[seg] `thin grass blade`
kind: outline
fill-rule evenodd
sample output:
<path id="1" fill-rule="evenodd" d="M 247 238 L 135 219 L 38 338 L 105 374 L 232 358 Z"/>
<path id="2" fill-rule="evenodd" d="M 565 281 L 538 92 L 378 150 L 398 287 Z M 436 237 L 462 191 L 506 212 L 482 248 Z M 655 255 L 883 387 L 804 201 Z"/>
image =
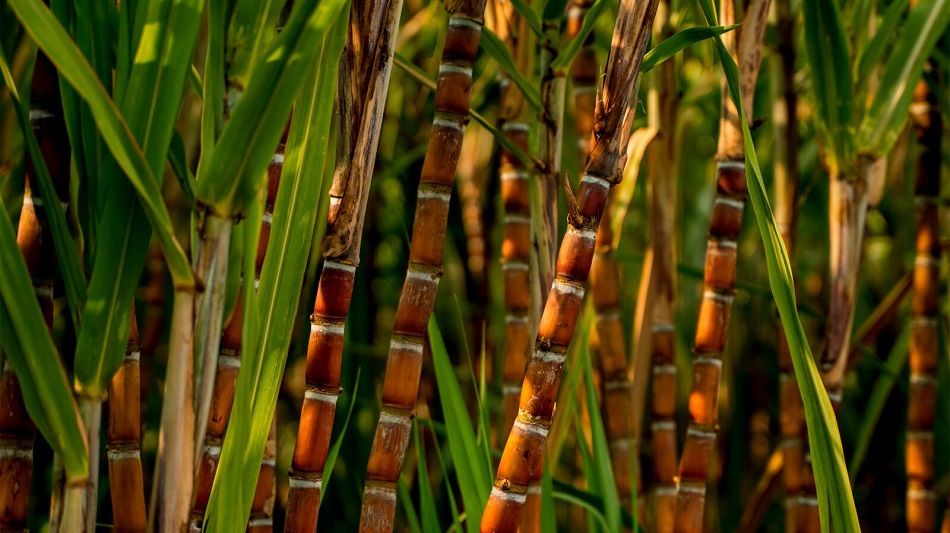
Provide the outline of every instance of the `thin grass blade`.
<path id="1" fill-rule="evenodd" d="M 523 74 L 519 72 L 514 59 L 508 47 L 495 33 L 488 28 L 484 28 L 480 41 L 480 46 L 497 61 L 506 74 L 520 89 L 526 100 L 537 113 L 541 113 L 543 109 L 539 93 L 533 84 Z"/>
<path id="2" fill-rule="evenodd" d="M 703 27 L 689 28 L 676 33 L 656 46 L 645 54 L 641 68 L 641 73 L 646 73 L 691 45 L 736 29 L 739 24 L 727 26 Z"/>
<path id="3" fill-rule="evenodd" d="M 62 365 L 46 327 L 45 321 L 34 293 L 22 288 L 31 286 L 30 277 L 25 261 L 17 246 L 15 231 L 5 208 L 0 201 L 0 273 L 0 294 L 2 301 L 0 308 L 0 336 L 4 350 L 18 377 L 28 412 L 54 451 L 61 459 L 70 482 L 80 482 L 88 477 L 89 467 L 85 432 Z"/>

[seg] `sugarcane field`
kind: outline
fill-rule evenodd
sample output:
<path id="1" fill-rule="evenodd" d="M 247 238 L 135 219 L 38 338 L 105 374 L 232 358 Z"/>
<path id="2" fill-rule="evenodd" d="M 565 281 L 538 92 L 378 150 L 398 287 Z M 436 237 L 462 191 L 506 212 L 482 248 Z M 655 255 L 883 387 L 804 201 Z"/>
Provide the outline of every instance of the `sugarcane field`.
<path id="1" fill-rule="evenodd" d="M 875 532 L 950 533 L 950 0 L 2 0 L 0 21 L 0 533 L 268 533 L 549 533 L 818 533 Z"/>

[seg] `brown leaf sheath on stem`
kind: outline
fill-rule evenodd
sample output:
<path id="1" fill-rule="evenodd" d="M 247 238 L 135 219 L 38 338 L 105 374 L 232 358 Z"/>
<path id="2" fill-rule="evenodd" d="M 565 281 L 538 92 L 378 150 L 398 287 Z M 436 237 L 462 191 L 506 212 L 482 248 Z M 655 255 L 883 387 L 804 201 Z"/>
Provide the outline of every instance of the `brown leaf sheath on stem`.
<path id="1" fill-rule="evenodd" d="M 40 198 L 31 187 L 31 177 L 35 176 L 33 162 L 26 155 L 25 186 L 17 233 L 17 245 L 25 259 L 48 330 L 52 329 L 54 307 L 53 284 L 57 271 L 56 251 L 44 209 L 65 208 L 69 199 L 70 161 L 70 147 L 60 103 L 58 76 L 53 66 L 43 53 L 38 52 L 32 78 L 30 106 L 30 121 L 58 196 L 54 199 Z M 37 430 L 26 410 L 18 380 L 10 363 L 5 360 L 0 383 L 0 530 L 26 530 L 33 462 L 33 444 Z"/>
<path id="2" fill-rule="evenodd" d="M 324 467 L 329 449 L 337 401 L 341 393 L 340 380 L 345 325 L 359 259 L 362 232 L 386 99 L 402 4 L 401 0 L 354 2 L 351 7 L 350 22 L 338 83 L 338 108 L 343 129 L 338 140 L 338 161 L 331 186 L 327 233 L 322 244 L 324 262 L 318 283 L 306 361 L 306 391 L 301 411 L 301 418 L 292 464 L 285 532 L 314 531 L 317 525 Z"/>
<path id="3" fill-rule="evenodd" d="M 656 128 L 658 137 L 648 149 L 650 184 L 652 267 L 650 271 L 654 286 L 654 292 L 649 331 L 641 334 L 651 335 L 651 365 L 652 391 L 650 403 L 651 415 L 651 441 L 653 452 L 654 503 L 654 528 L 657 533 L 672 533 L 674 525 L 677 489 L 676 481 L 678 457 L 675 413 L 677 374 L 675 347 L 674 307 L 676 290 L 675 281 L 675 216 L 676 198 L 674 189 L 676 152 L 675 136 L 677 100 L 675 62 L 669 60 L 660 65 L 650 77 L 647 106 L 649 124 Z M 654 42 L 661 42 L 673 35 L 669 0 L 660 0 L 654 30 Z"/>
<path id="4" fill-rule="evenodd" d="M 243 311 L 243 286 L 239 291 L 234 308 L 222 331 L 219 352 L 217 360 L 206 431 L 197 458 L 194 500 L 189 528 L 192 533 L 200 533 L 218 465 L 221 449 L 232 407 L 237 379 L 241 364 Z M 254 283 L 256 288 L 266 254 L 274 208 L 283 164 L 286 138 L 290 121 L 267 169 L 267 188 L 255 261 Z"/>
<path id="5" fill-rule="evenodd" d="M 920 80 L 915 89 L 911 111 L 917 142 L 919 147 L 914 195 L 914 207 L 916 215 L 916 255 L 913 273 L 913 289 L 909 364 L 910 374 L 905 460 L 908 481 L 906 495 L 906 524 L 909 532 L 931 532 L 937 529 L 934 459 L 934 424 L 936 415 L 939 350 L 940 249 L 938 210 L 940 181 L 942 121 L 935 98 L 925 80 Z"/>
<path id="6" fill-rule="evenodd" d="M 622 152 L 631 126 L 634 108 L 631 104 L 641 61 L 649 38 L 657 1 L 623 0 L 620 5 L 599 102 L 596 109 L 590 157 L 576 198 L 576 206 L 568 220 L 568 230 L 561 244 L 556 267 L 556 276 L 542 314 L 535 350 L 530 361 L 523 384 L 519 414 L 508 438 L 481 524 L 481 531 L 516 531 L 529 483 L 538 473 L 541 455 L 553 416 L 558 387 L 567 351 L 580 311 L 586 282 L 593 258 L 596 230 L 606 202 L 609 188 L 619 180 L 625 156 Z"/>
<path id="7" fill-rule="evenodd" d="M 130 334 L 123 363 L 110 382 L 108 403 L 109 407 L 107 452 L 110 492 L 112 504 L 114 530 L 120 533 L 145 532 L 147 527 L 143 472 L 141 458 L 141 404 L 139 332 L 134 310 L 131 314 Z"/>
<path id="8" fill-rule="evenodd" d="M 746 192 L 744 147 L 739 115 L 729 96 L 724 76 L 722 83 L 722 114 L 717 155 L 717 194 L 710 223 L 704 272 L 704 288 L 694 344 L 693 376 L 689 402 L 690 423 L 679 468 L 679 488 L 677 497 L 675 527 L 677 533 L 702 533 L 707 480 L 716 446 L 718 426 L 718 398 L 723 353 L 725 349 L 735 281 L 738 240 Z M 738 58 L 742 102 L 747 116 L 751 115 L 752 102 L 761 56 L 761 48 L 770 0 L 753 0 L 749 6 L 739 38 L 730 32 L 723 36 L 724 43 Z M 735 22 L 735 8 L 733 0 L 723 0 L 721 12 L 722 24 L 729 25 Z"/>
<path id="9" fill-rule="evenodd" d="M 435 115 L 420 179 L 410 249 L 408 270 L 397 309 L 382 392 L 382 408 L 369 459 L 361 513 L 360 531 L 392 531 L 396 502 L 396 485 L 405 455 L 411 428 L 411 420 L 418 393 L 425 338 L 440 279 L 450 196 L 464 130 L 468 117 L 472 79 L 472 64 L 476 56 L 486 0 L 449 0 L 444 6 L 450 15 L 435 94 Z"/>
<path id="10" fill-rule="evenodd" d="M 797 94 L 795 88 L 795 20 L 791 12 L 790 2 L 782 0 L 775 3 L 776 26 L 779 37 L 777 48 L 778 56 L 773 69 L 775 84 L 772 118 L 775 138 L 774 151 L 775 163 L 774 167 L 775 191 L 774 212 L 777 226 L 790 257 L 794 255 L 797 212 L 797 193 L 798 171 L 797 159 L 798 147 Z M 780 444 L 783 454 L 782 480 L 785 490 L 785 522 L 787 531 L 796 531 L 799 511 L 799 499 L 803 462 L 804 410 L 793 367 L 789 348 L 781 321 L 776 319 L 776 346 L 780 378 L 779 402 L 780 406 Z"/>

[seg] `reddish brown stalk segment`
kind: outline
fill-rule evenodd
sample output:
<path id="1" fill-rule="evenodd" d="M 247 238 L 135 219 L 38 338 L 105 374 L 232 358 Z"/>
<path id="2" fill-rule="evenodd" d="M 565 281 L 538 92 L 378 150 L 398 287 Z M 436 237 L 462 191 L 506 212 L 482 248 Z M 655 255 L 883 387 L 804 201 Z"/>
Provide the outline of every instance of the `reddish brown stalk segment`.
<path id="1" fill-rule="evenodd" d="M 789 2 L 781 1 L 776 3 L 779 60 L 774 77 L 778 86 L 774 93 L 773 116 L 775 139 L 775 216 L 777 225 L 790 257 L 794 255 L 798 170 L 796 158 L 798 143 L 798 130 L 796 113 L 797 97 L 794 84 L 795 64 L 794 18 L 791 13 Z M 785 491 L 785 531 L 796 531 L 799 511 L 799 498 L 802 484 L 804 417 L 803 406 L 784 329 L 778 320 L 776 345 L 778 364 L 780 371 L 780 388 L 779 392 L 781 448 L 784 456 L 782 474 Z"/>
<path id="2" fill-rule="evenodd" d="M 338 146 L 338 160 L 330 190 L 330 205 L 327 234 L 322 244 L 324 259 L 312 316 L 306 364 L 306 389 L 292 465 L 285 532 L 313 532 L 317 526 L 324 467 L 329 449 L 337 401 L 341 393 L 340 380 L 345 324 L 351 299 L 360 252 L 362 232 L 372 178 L 402 5 L 402 0 L 360 1 L 352 3 L 349 29 L 338 81 L 338 106 L 342 128 Z"/>
<path id="3" fill-rule="evenodd" d="M 147 527 L 143 473 L 141 458 L 141 402 L 139 333 L 134 310 L 131 315 L 130 333 L 124 361 L 109 384 L 109 412 L 107 449 L 110 491 L 112 503 L 114 528 L 117 532 L 145 532 Z"/>
<path id="4" fill-rule="evenodd" d="M 724 78 L 722 84 L 722 114 L 717 161 L 717 193 L 710 223 L 704 272 L 704 289 L 694 343 L 693 380 L 688 404 L 690 421 L 679 469 L 679 489 L 677 497 L 675 531 L 679 533 L 702 533 L 707 480 L 716 446 L 718 426 L 718 397 L 722 365 L 734 292 L 738 241 L 746 192 L 744 149 L 739 115 L 729 96 Z M 741 94 L 746 114 L 750 114 L 760 59 L 760 52 L 769 0 L 755 0 L 749 7 L 738 48 Z M 723 0 L 722 5 L 722 24 L 733 24 L 735 20 L 733 0 Z M 736 52 L 735 36 L 724 39 L 727 46 Z"/>
<path id="5" fill-rule="evenodd" d="M 28 156 L 25 162 L 25 188 L 17 235 L 17 245 L 24 257 L 48 330 L 52 330 L 53 316 L 53 285 L 57 270 L 56 254 L 45 211 L 49 208 L 66 208 L 69 198 L 70 160 L 70 146 L 62 115 L 57 72 L 44 54 L 38 53 L 33 73 L 30 109 L 30 121 L 55 188 L 58 199 L 39 198 L 31 188 L 31 179 L 35 174 L 33 163 Z M 26 530 L 33 461 L 33 444 L 37 430 L 25 408 L 19 383 L 9 362 L 5 361 L 0 384 L 0 462 L 0 530 L 15 530 Z"/>
<path id="6" fill-rule="evenodd" d="M 908 482 L 906 496 L 906 523 L 909 532 L 935 532 L 937 527 L 934 461 L 934 428 L 937 400 L 937 371 L 939 359 L 939 345 L 940 250 L 938 210 L 940 178 L 942 121 L 936 105 L 936 99 L 922 79 L 916 87 L 911 112 L 919 147 L 914 198 L 916 217 L 916 256 L 913 274 L 913 290 L 909 365 L 910 375 L 905 457 Z"/>
<path id="7" fill-rule="evenodd" d="M 674 140 L 676 125 L 676 65 L 671 59 L 660 65 L 653 75 L 648 100 L 648 117 L 650 124 L 658 129 L 658 138 L 647 148 L 650 176 L 651 219 L 653 257 L 652 274 L 655 285 L 650 327 L 652 354 L 651 369 L 652 385 L 651 404 L 651 435 L 653 455 L 654 499 L 654 528 L 657 533 L 671 533 L 674 528 L 677 493 L 676 479 L 678 458 L 676 424 L 676 396 L 677 375 L 673 313 L 675 299 L 674 218 L 676 198 L 674 193 L 676 152 Z M 661 0 L 658 8 L 653 42 L 662 42 L 673 34 L 670 19 L 670 1 Z"/>
<path id="8" fill-rule="evenodd" d="M 605 220 L 599 227 L 595 243 L 595 251 L 590 273 L 590 284 L 596 316 L 596 336 L 599 341 L 598 362 L 601 379 L 602 412 L 611 455 L 616 486 L 623 506 L 631 513 L 633 481 L 640 488 L 638 449 L 633 421 L 631 385 L 620 305 L 620 270 L 613 253 L 614 236 L 610 220 Z M 575 122 L 580 160 L 586 162 L 596 103 L 598 66 L 591 34 L 572 65 L 573 91 L 575 106 Z M 579 33 L 584 17 L 592 2 L 579 0 L 569 8 L 567 30 L 572 39 Z M 631 479 L 631 472 L 637 472 L 636 480 Z M 605 209 L 609 212 L 610 198 Z"/>
<path id="9" fill-rule="evenodd" d="M 273 531 L 273 517 L 276 498 L 276 466 L 277 428 L 275 415 L 267 440 L 260 471 L 252 504 L 247 530 L 248 533 L 268 533 Z"/>
<path id="10" fill-rule="evenodd" d="M 650 33 L 656 8 L 656 0 L 645 2 L 625 0 L 621 2 L 600 99 L 597 106 L 591 153 L 576 199 L 572 199 L 567 232 L 561 244 L 556 265 L 556 276 L 547 299 L 538 332 L 535 351 L 529 363 L 523 383 L 519 413 L 507 441 L 481 524 L 481 531 L 516 531 L 529 483 L 538 473 L 542 451 L 553 417 L 558 388 L 568 347 L 580 313 L 583 296 L 594 253 L 596 232 L 611 186 L 619 181 L 624 159 L 623 153 L 633 116 L 631 102 L 640 65 Z"/>
<path id="11" fill-rule="evenodd" d="M 444 5 L 450 16 L 435 95 L 435 115 L 419 184 L 415 217 L 411 241 L 408 270 L 397 309 L 382 393 L 382 409 L 369 460 L 359 530 L 387 532 L 392 530 L 396 503 L 396 484 L 403 463 L 411 428 L 411 420 L 418 393 L 424 342 L 440 279 L 450 196 L 470 102 L 472 78 L 472 64 L 476 56 L 486 0 L 452 0 Z"/>
<path id="12" fill-rule="evenodd" d="M 199 453 L 195 486 L 193 511 L 189 528 L 191 532 L 200 532 L 207 507 L 234 398 L 236 383 L 241 364 L 243 309 L 243 287 L 240 287 L 234 309 L 223 328 L 211 403 L 204 443 Z M 284 138 L 277 149 L 268 169 L 267 192 L 256 256 L 254 282 L 256 287 L 267 249 L 274 206 L 284 159 Z"/>

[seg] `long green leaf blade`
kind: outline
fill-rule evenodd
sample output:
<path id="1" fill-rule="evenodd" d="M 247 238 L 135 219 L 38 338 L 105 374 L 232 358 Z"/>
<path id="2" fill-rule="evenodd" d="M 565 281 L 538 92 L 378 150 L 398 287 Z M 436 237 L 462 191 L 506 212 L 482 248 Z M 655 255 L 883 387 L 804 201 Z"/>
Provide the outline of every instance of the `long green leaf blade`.
<path id="1" fill-rule="evenodd" d="M 85 433 L 63 368 L 46 326 L 43 315 L 33 291 L 23 289 L 32 285 L 25 261 L 17 246 L 15 231 L 5 208 L 0 201 L 0 273 L 0 294 L 2 301 L 0 308 L 0 340 L 20 382 L 27 410 L 42 434 L 62 460 L 68 479 L 74 483 L 87 478 L 89 466 Z"/>
<path id="2" fill-rule="evenodd" d="M 811 71 L 817 130 L 828 172 L 833 176 L 840 174 L 854 176 L 855 161 L 853 104 L 850 55 L 838 3 L 820 0 L 803 0 L 806 54 Z"/>
<path id="3" fill-rule="evenodd" d="M 453 368 L 443 339 L 437 323 L 434 317 L 429 320 L 428 331 L 432 358 L 439 394 L 439 400 L 444 414 L 448 440 L 455 463 L 456 473 L 466 514 L 466 527 L 471 532 L 477 532 L 492 484 L 491 478 L 492 466 L 484 462 L 485 456 L 481 451 L 470 420 L 466 403 Z"/>
<path id="4" fill-rule="evenodd" d="M 950 0 L 922 0 L 912 9 L 895 48 L 889 56 L 881 79 L 880 86 L 868 111 L 863 118 L 858 134 L 857 141 L 859 151 L 874 156 L 882 156 L 888 153 L 899 135 L 909 111 L 915 85 L 923 70 L 924 64 L 950 21 Z"/>
<path id="5" fill-rule="evenodd" d="M 65 289 L 71 317 L 74 327 L 78 330 L 81 325 L 82 310 L 86 297 L 87 285 L 75 244 L 70 234 L 63 209 L 58 208 L 58 200 L 53 183 L 35 135 L 30 124 L 28 113 L 23 107 L 5 56 L 0 50 L 0 68 L 6 85 L 11 95 L 15 112 L 26 142 L 29 156 L 32 160 L 42 198 L 46 200 L 46 214 L 49 221 L 57 258 Z"/>
<path id="6" fill-rule="evenodd" d="M 748 191 L 764 246 L 770 287 L 786 334 L 796 376 L 804 405 L 823 530 L 828 531 L 833 523 L 836 531 L 860 531 L 842 446 L 834 412 L 811 353 L 806 336 L 797 312 L 793 275 L 787 251 L 778 229 L 770 205 L 748 123 L 741 102 L 738 69 L 721 40 L 716 37 L 716 49 L 726 77 L 731 97 L 740 113 L 746 159 L 746 168 L 752 170 L 752 174 L 746 173 Z M 711 0 L 699 0 L 708 25 L 716 23 L 715 12 Z"/>
<path id="7" fill-rule="evenodd" d="M 278 192 L 268 248 L 257 295 L 249 299 L 245 317 L 245 344 L 248 348 L 239 373 L 232 413 L 209 505 L 205 528 L 209 531 L 238 531 L 244 529 L 249 514 L 261 458 L 274 411 L 285 364 L 293 324 L 316 219 L 321 182 L 328 159 L 330 128 L 336 83 L 336 70 L 343 46 L 348 19 L 345 0 L 329 0 L 321 3 L 308 24 L 320 43 L 321 53 L 313 55 L 319 59 L 310 67 L 304 87 L 298 98 L 289 136 L 280 187 Z M 254 326 L 247 328 L 249 319 Z"/>
<path id="8" fill-rule="evenodd" d="M 541 113 L 543 109 L 538 91 L 524 75 L 519 72 L 514 59 L 505 43 L 493 32 L 488 28 L 483 28 L 480 46 L 496 60 L 509 78 L 515 83 L 524 96 L 526 100 L 536 112 Z"/>
<path id="9" fill-rule="evenodd" d="M 733 30 L 740 25 L 730 25 L 732 26 L 698 27 L 685 29 L 671 36 L 649 51 L 644 56 L 640 71 L 644 74 L 691 45 Z"/>

